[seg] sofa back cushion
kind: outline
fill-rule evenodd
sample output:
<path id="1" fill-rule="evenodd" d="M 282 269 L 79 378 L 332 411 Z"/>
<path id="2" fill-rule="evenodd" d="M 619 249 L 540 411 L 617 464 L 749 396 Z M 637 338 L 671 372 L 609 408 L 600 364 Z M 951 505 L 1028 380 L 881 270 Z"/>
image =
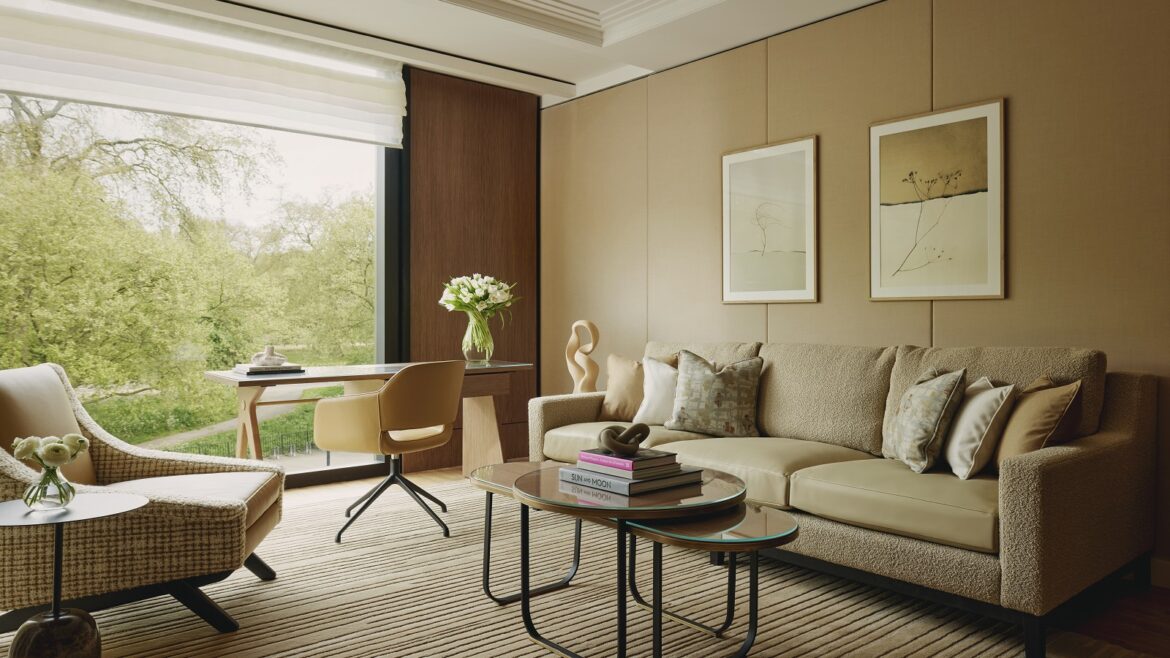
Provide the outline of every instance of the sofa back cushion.
<path id="1" fill-rule="evenodd" d="M 768 343 L 761 347 L 760 355 L 764 360 L 760 391 L 758 423 L 764 436 L 813 440 L 863 451 L 875 455 L 881 455 L 883 414 L 895 359 L 895 348 L 839 346 L 833 345 Z"/>
<path id="2" fill-rule="evenodd" d="M 913 346 L 898 346 L 885 408 L 886 417 L 896 412 L 901 396 L 923 372 L 932 369 L 947 371 L 966 368 L 968 381 L 974 381 L 985 376 L 997 385 L 1015 384 L 1021 390 L 1040 377 L 1049 377 L 1058 386 L 1081 380 L 1080 410 L 1076 410 L 1079 421 L 1073 432 L 1076 437 L 1097 432 L 1104 400 L 1106 357 L 1103 352 L 1079 348 L 1051 347 L 963 347 L 925 348 Z"/>
<path id="3" fill-rule="evenodd" d="M 718 367 L 753 358 L 759 355 L 761 343 L 728 342 L 690 343 L 650 341 L 646 346 L 644 356 L 657 359 L 668 363 L 673 367 L 677 367 L 677 356 L 680 351 L 687 350 L 699 356 Z"/>

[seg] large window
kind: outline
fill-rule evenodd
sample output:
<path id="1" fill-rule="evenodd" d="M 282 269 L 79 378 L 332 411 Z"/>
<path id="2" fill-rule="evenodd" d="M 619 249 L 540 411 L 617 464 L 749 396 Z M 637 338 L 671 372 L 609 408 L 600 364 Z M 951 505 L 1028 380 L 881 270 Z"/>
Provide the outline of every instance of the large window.
<path id="1" fill-rule="evenodd" d="M 230 368 L 267 344 L 303 364 L 373 363 L 375 311 L 375 179 L 378 146 L 180 117 L 12 95 L 0 95 L 0 367 L 11 368 L 51 361 L 64 366 L 95 419 L 115 435 L 131 443 L 178 451 L 233 456 L 235 448 L 236 391 L 204 379 L 204 370 Z M 263 407 L 261 433 L 267 458 L 280 459 L 293 471 L 325 466 L 326 456 L 312 449 L 312 405 Z M 286 398 L 340 394 L 340 387 L 275 390 Z"/>

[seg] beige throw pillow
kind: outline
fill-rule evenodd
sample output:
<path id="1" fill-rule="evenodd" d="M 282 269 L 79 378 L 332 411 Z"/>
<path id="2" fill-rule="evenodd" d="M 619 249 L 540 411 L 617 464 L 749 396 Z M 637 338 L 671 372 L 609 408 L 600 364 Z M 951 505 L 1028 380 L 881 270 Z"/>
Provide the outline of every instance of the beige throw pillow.
<path id="1" fill-rule="evenodd" d="M 944 446 L 946 459 L 955 475 L 965 480 L 979 473 L 993 458 L 1014 404 L 1016 387 L 1012 385 L 997 387 L 986 376 L 967 387 Z"/>
<path id="2" fill-rule="evenodd" d="M 611 353 L 607 358 L 607 384 L 599 420 L 632 421 L 643 400 L 643 368 L 642 363 Z"/>
<path id="3" fill-rule="evenodd" d="M 996 466 L 1001 467 L 1005 459 L 1071 440 L 1074 429 L 1079 423 L 1076 411 L 1080 406 L 1076 404 L 1081 388 L 1081 380 L 1062 386 L 1055 386 L 1051 379 L 1045 377 L 1035 380 L 1023 390 L 1007 423 L 996 456 Z"/>
<path id="4" fill-rule="evenodd" d="M 649 425 L 663 425 L 670 419 L 673 410 L 679 370 L 656 359 L 647 357 L 643 364 L 643 399 L 632 421 Z"/>
<path id="5" fill-rule="evenodd" d="M 948 428 L 961 400 L 966 369 L 943 374 L 930 370 L 903 394 L 897 411 L 883 431 L 883 441 L 882 452 L 884 457 L 905 462 L 914 472 L 923 473 L 932 466 L 940 453 Z"/>
<path id="6" fill-rule="evenodd" d="M 671 419 L 664 425 L 669 429 L 689 431 L 718 436 L 759 436 L 756 421 L 756 403 L 763 360 L 758 357 L 728 365 L 718 370 L 703 358 L 684 350 L 679 353 L 678 380 Z"/>

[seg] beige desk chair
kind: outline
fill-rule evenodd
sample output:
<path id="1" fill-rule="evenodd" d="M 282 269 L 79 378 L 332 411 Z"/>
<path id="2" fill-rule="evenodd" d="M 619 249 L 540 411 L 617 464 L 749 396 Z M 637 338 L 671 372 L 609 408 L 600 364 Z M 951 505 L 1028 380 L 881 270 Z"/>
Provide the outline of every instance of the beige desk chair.
<path id="1" fill-rule="evenodd" d="M 445 361 L 410 365 L 401 370 L 377 391 L 322 400 L 317 404 L 314 425 L 314 441 L 319 448 L 330 451 L 383 455 L 391 457 L 389 476 L 346 509 L 348 520 L 337 534 L 336 541 L 340 544 L 342 535 L 373 502 L 393 484 L 398 484 L 442 527 L 444 536 L 450 536 L 449 528 L 419 496 L 429 499 L 446 512 L 446 505 L 402 475 L 402 455 L 434 448 L 446 444 L 450 439 L 460 404 L 465 361 Z M 360 505 L 355 515 L 352 510 Z"/>

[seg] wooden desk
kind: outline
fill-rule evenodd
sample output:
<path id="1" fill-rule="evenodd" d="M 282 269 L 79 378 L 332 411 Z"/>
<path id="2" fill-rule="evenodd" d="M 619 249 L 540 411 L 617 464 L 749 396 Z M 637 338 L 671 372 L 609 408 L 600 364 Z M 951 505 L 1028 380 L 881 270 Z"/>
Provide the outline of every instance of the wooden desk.
<path id="1" fill-rule="evenodd" d="M 266 405 L 315 403 L 319 398 L 265 401 L 261 399 L 267 388 L 282 385 L 343 382 L 347 394 L 375 390 L 409 363 L 395 364 L 307 367 L 304 373 L 263 375 L 244 375 L 230 371 L 209 371 L 204 374 L 210 380 L 236 387 L 239 401 L 239 415 L 236 453 L 238 457 L 263 458 L 256 409 Z M 510 394 L 513 373 L 533 369 L 532 364 L 500 361 L 493 361 L 485 364 L 468 363 L 463 388 L 463 415 L 462 428 L 463 446 L 462 467 L 464 476 L 485 465 L 503 462 L 503 451 L 493 397 Z"/>

